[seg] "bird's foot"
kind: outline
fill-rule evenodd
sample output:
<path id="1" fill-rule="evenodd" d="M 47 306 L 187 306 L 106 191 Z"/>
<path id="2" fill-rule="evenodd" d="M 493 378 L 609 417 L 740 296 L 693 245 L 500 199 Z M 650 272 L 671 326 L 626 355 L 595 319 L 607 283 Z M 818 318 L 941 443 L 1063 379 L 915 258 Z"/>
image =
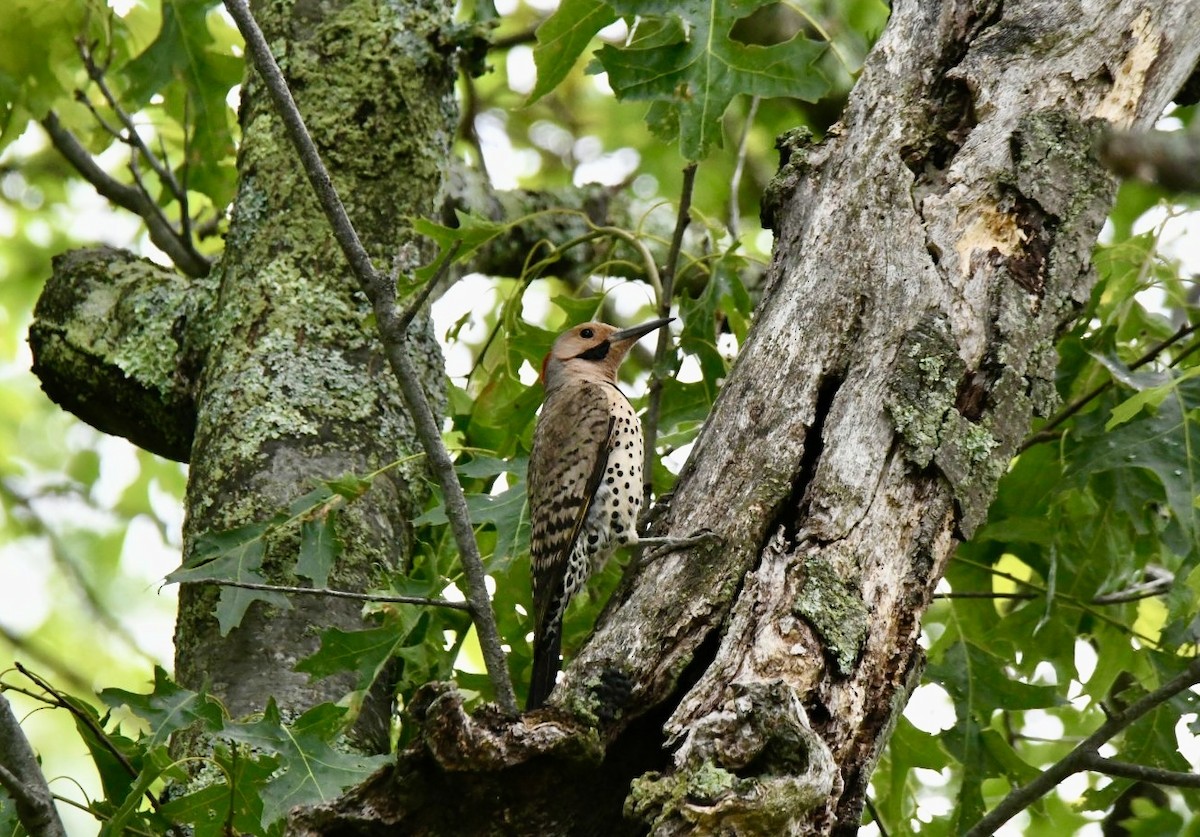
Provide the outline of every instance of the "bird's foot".
<path id="1" fill-rule="evenodd" d="M 660 537 L 649 537 L 639 538 L 637 545 L 639 549 L 648 550 L 642 552 L 641 561 L 646 562 L 653 561 L 670 553 L 694 547 L 708 544 L 721 543 L 723 539 L 718 535 L 710 530 L 705 529 L 694 535 L 682 538 Z"/>

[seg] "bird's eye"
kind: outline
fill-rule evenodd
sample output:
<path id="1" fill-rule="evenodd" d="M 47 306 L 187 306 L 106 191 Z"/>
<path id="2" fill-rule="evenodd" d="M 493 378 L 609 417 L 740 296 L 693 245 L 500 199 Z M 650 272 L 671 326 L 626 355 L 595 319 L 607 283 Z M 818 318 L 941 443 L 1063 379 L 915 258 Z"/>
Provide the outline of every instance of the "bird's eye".
<path id="1" fill-rule="evenodd" d="M 580 336 L 585 339 L 589 339 L 594 337 L 594 330 L 590 328 L 585 328 L 580 331 Z"/>

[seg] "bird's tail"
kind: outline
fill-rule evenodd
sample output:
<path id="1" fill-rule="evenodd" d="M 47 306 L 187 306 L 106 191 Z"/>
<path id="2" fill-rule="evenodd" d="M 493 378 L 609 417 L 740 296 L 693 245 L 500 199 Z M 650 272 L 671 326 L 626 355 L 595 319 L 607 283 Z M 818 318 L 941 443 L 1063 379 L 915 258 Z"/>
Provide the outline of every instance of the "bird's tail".
<path id="1" fill-rule="evenodd" d="M 535 637 L 531 680 L 526 705 L 526 711 L 537 709 L 545 703 L 554 687 L 560 666 L 561 640 L 561 628 L 557 627 Z"/>

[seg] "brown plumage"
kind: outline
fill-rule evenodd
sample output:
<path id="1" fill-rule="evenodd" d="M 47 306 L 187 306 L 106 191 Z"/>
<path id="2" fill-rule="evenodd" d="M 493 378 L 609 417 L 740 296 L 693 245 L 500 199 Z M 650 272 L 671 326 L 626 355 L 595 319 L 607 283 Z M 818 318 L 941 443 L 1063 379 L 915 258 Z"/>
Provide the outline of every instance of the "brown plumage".
<path id="1" fill-rule="evenodd" d="M 528 488 L 532 522 L 531 551 L 535 627 L 533 672 L 526 709 L 541 707 L 553 689 L 559 667 L 563 613 L 572 595 L 618 546 L 637 541 L 636 524 L 642 501 L 643 437 L 639 419 L 617 385 L 617 371 L 627 352 L 639 338 L 671 321 L 662 318 L 627 330 L 596 322 L 584 323 L 561 334 L 543 364 L 542 378 L 547 392 L 535 431 L 528 472 Z"/>

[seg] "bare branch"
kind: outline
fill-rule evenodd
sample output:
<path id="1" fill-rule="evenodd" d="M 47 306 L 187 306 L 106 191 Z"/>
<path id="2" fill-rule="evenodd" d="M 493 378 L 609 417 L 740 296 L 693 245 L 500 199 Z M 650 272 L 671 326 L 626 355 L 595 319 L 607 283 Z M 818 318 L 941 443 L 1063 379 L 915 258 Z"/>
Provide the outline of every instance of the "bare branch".
<path id="1" fill-rule="evenodd" d="M 9 701 L 0 693 L 0 783 L 13 799 L 20 822 L 32 837 L 65 837 L 66 832 L 56 810 L 51 793 L 39 766 L 35 755 L 11 708 Z"/>
<path id="2" fill-rule="evenodd" d="M 1175 771 L 1111 759 L 1094 753 L 1085 755 L 1083 762 L 1085 769 L 1114 777 L 1125 778 L 1162 785 L 1191 788 L 1200 788 L 1200 774 L 1180 771 Z"/>
<path id="3" fill-rule="evenodd" d="M 1103 137 L 1099 146 L 1100 161 L 1119 177 L 1136 179 L 1152 183 L 1173 192 L 1200 192 L 1200 135 L 1193 131 L 1143 131 L 1139 132 L 1110 132 Z"/>
<path id="4" fill-rule="evenodd" d="M 740 233 L 740 209 L 738 197 L 747 154 L 749 137 L 757 112 L 760 101 L 760 97 L 756 95 L 751 97 L 737 149 L 734 168 L 730 178 L 730 199 L 728 225 L 731 234 L 736 240 Z"/>
<path id="5" fill-rule="evenodd" d="M 501 709 L 514 715 L 519 712 L 486 587 L 484 569 L 470 521 L 468 508 L 452 462 L 441 438 L 439 425 L 408 354 L 406 343 L 407 332 L 395 305 L 395 283 L 375 268 L 349 218 L 272 53 L 245 0 L 226 0 L 225 4 L 245 40 L 247 52 L 266 87 L 344 255 L 373 308 L 383 347 L 434 473 L 443 491 L 446 511 L 459 552 L 467 584 L 467 595 L 489 678 Z"/>
<path id="6" fill-rule="evenodd" d="M 1098 749 L 1117 734 L 1166 701 L 1200 681 L 1200 657 L 1194 659 L 1179 675 L 1112 716 L 1073 750 L 1025 786 L 1015 789 L 991 811 L 966 833 L 966 837 L 982 837 L 993 833 L 1003 824 L 1057 786 L 1070 775 L 1093 768 L 1099 758 Z M 1124 763 L 1106 760 L 1102 761 L 1107 768 L 1122 768 Z"/>
<path id="7" fill-rule="evenodd" d="M 934 595 L 933 599 L 1004 599 L 1027 600 L 1039 598 L 1039 594 L 1033 593 L 1000 592 L 984 591 L 949 591 L 951 592 L 938 593 Z"/>
<path id="8" fill-rule="evenodd" d="M 1147 580 L 1124 589 L 1096 596 L 1091 599 L 1092 603 L 1099 604 L 1116 604 L 1129 602 L 1164 594 L 1169 591 L 1175 579 L 1174 575 L 1165 569 L 1152 565 L 1147 565 L 1144 571 Z"/>
<path id="9" fill-rule="evenodd" d="M 105 68 L 101 68 L 95 63 L 90 49 L 82 38 L 77 38 L 76 42 L 78 50 L 90 78 L 96 85 L 104 99 L 123 126 L 124 133 L 110 131 L 144 158 L 162 182 L 166 184 L 176 199 L 186 208 L 186 198 L 179 183 L 170 170 L 148 147 L 140 135 L 130 115 L 121 107 L 119 102 L 109 87 L 105 75 Z"/>
<path id="10" fill-rule="evenodd" d="M 139 772 L 122 751 L 116 747 L 100 724 L 89 714 L 80 710 L 72 701 L 68 700 L 46 680 L 33 672 L 17 661 L 14 665 L 18 671 L 48 694 L 50 698 L 41 698 L 50 705 L 65 709 L 81 723 L 89 728 L 94 736 L 121 765 L 131 777 L 137 779 Z M 147 789 L 144 794 L 156 810 L 161 806 L 157 797 L 151 790 Z"/>
<path id="11" fill-rule="evenodd" d="M 406 331 L 414 318 L 439 284 L 448 271 L 462 245 L 462 240 L 458 238 L 444 256 L 444 260 L 435 273 L 413 297 L 406 307 L 398 316 L 398 325 L 401 330 Z M 397 277 L 393 276 L 392 281 L 395 281 Z"/>
<path id="12" fill-rule="evenodd" d="M 385 594 L 371 594 L 325 588 L 276 585 L 226 580 L 213 579 L 194 583 L 206 583 L 229 587 L 288 594 L 323 596 L 367 602 L 393 603 L 440 607 L 471 612 L 472 606 L 467 601 L 455 601 L 426 597 Z"/>
<path id="13" fill-rule="evenodd" d="M 61 125 L 56 114 L 52 110 L 41 122 L 54 146 L 85 180 L 89 182 L 101 195 L 117 205 L 143 218 L 153 243 L 167 254 L 182 272 L 193 277 L 206 276 L 211 267 L 209 260 L 195 251 L 189 242 L 183 240 L 158 207 L 142 190 L 118 182 L 102 169 L 71 132 Z"/>

